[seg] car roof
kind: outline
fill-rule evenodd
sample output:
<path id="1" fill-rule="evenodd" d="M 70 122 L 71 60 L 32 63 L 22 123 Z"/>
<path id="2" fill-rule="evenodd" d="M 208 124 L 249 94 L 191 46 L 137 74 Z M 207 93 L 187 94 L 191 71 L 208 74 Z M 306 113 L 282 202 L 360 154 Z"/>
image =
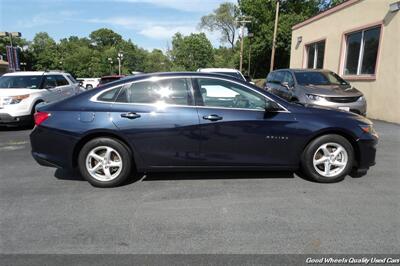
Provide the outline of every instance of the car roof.
<path id="1" fill-rule="evenodd" d="M 202 68 L 198 69 L 198 72 L 228 72 L 226 73 L 235 72 L 240 72 L 240 71 L 236 69 L 226 68 Z"/>
<path id="2" fill-rule="evenodd" d="M 330 70 L 324 69 L 311 69 L 303 68 L 305 69 L 299 68 L 287 68 L 283 69 L 277 69 L 272 72 L 283 71 L 300 72 L 331 72 Z"/>
<path id="3" fill-rule="evenodd" d="M 39 76 L 46 75 L 63 74 L 67 74 L 69 73 L 53 71 L 48 72 L 44 71 L 19 71 L 17 72 L 7 73 L 2 76 Z"/>
<path id="4" fill-rule="evenodd" d="M 102 76 L 101 78 L 121 78 L 126 76 L 124 75 L 110 75 L 106 76 Z"/>

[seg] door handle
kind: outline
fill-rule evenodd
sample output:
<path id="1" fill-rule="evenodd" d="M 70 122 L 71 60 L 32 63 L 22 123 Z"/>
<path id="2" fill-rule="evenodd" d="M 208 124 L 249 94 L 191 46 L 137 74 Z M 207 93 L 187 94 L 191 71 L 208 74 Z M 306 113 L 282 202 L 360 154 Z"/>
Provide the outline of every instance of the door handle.
<path id="1" fill-rule="evenodd" d="M 207 115 L 203 116 L 203 119 L 207 120 L 214 121 L 222 120 L 224 118 L 215 114 L 210 114 L 212 115 Z"/>
<path id="2" fill-rule="evenodd" d="M 130 113 L 125 113 L 121 114 L 121 117 L 123 118 L 134 119 L 142 117 L 140 116 L 142 115 L 132 112 L 128 112 Z"/>

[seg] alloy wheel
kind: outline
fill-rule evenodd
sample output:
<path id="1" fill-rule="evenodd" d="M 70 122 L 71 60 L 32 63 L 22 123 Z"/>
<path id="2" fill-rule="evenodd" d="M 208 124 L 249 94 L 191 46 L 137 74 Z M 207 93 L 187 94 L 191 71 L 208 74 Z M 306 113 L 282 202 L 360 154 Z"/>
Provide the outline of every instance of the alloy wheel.
<path id="1" fill-rule="evenodd" d="M 88 154 L 86 158 L 86 168 L 88 172 L 91 176 L 97 180 L 105 182 L 106 181 L 110 181 L 118 177 L 121 172 L 123 167 L 122 158 L 118 152 L 114 149 L 108 146 L 100 146 L 92 149 Z"/>
<path id="2" fill-rule="evenodd" d="M 337 143 L 329 142 L 331 143 L 326 143 L 322 145 L 318 148 L 314 154 L 313 159 L 313 164 L 314 168 L 317 172 L 319 174 L 324 177 L 331 177 L 340 175 L 346 167 L 348 163 L 348 153 L 344 147 Z"/>

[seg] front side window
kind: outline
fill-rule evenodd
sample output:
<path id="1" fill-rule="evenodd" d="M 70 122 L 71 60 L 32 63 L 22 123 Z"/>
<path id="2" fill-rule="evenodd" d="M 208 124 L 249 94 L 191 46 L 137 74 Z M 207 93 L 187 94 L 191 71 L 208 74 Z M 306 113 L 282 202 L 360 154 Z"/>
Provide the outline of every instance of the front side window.
<path id="1" fill-rule="evenodd" d="M 33 75 L 35 76 L 4 76 L 0 77 L 0 89 L 5 89 L 9 88 L 18 89 L 18 88 L 25 89 L 38 89 L 40 86 L 42 80 L 42 76 L 38 75 Z"/>
<path id="2" fill-rule="evenodd" d="M 306 46 L 307 56 L 307 68 L 312 69 L 322 69 L 323 67 L 324 60 L 325 46 L 325 41 L 321 41 L 319 42 L 313 43 Z"/>
<path id="3" fill-rule="evenodd" d="M 346 35 L 346 55 L 344 73 L 346 75 L 356 75 L 371 74 L 375 74 L 375 70 L 378 51 L 380 35 L 381 27 L 372 28 L 353 33 Z"/>
<path id="4" fill-rule="evenodd" d="M 268 104 L 273 104 L 279 107 L 276 103 L 268 99 L 260 94 L 238 84 L 231 82 L 223 80 L 213 79 L 199 78 L 198 83 L 203 103 L 204 106 L 213 107 L 236 108 L 243 109 L 247 109 L 264 110 Z"/>
<path id="5" fill-rule="evenodd" d="M 62 86 L 69 85 L 69 82 L 64 78 L 65 77 L 61 75 L 57 75 L 56 78 L 57 87 L 58 86 Z"/>
<path id="6" fill-rule="evenodd" d="M 119 94 L 115 102 L 136 103 L 142 103 L 147 104 L 162 103 L 176 105 L 191 105 L 192 103 L 189 85 L 187 79 L 183 78 L 176 78 L 172 79 L 164 79 L 157 81 L 145 81 L 133 83 L 128 87 L 123 89 Z"/>
<path id="7" fill-rule="evenodd" d="M 57 76 L 55 75 L 47 75 L 49 76 L 45 76 L 43 87 L 46 89 L 51 88 L 57 87 Z"/>
<path id="8" fill-rule="evenodd" d="M 286 82 L 289 86 L 293 86 L 294 84 L 294 82 L 293 77 L 291 73 L 287 71 L 284 71 L 283 74 L 283 81 L 281 82 Z"/>

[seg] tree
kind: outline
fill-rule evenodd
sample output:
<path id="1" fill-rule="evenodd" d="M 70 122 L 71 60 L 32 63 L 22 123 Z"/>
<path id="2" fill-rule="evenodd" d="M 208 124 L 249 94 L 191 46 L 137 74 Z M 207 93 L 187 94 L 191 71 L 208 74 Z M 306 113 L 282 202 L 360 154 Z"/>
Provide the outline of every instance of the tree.
<path id="1" fill-rule="evenodd" d="M 254 33 L 251 43 L 252 49 L 252 74 L 256 77 L 265 77 L 268 72 L 271 52 L 271 48 L 275 15 L 276 0 L 239 0 L 239 7 L 243 15 L 251 16 L 253 23 L 249 24 L 248 28 L 250 32 Z M 323 4 L 327 0 L 313 0 L 309 1 L 287 0 L 281 1 L 280 10 L 280 14 L 278 24 L 278 30 L 276 42 L 275 68 L 283 68 L 289 66 L 291 35 L 291 27 L 296 24 L 318 13 Z"/>
<path id="2" fill-rule="evenodd" d="M 238 13 L 238 9 L 236 5 L 230 2 L 226 2 L 221 4 L 217 9 L 215 9 L 213 13 L 202 17 L 199 26 L 200 28 L 208 30 L 212 32 L 215 31 L 219 31 L 221 34 L 221 42 L 228 42 L 233 50 L 235 44 L 236 28 L 236 18 Z"/>
<path id="3" fill-rule="evenodd" d="M 110 29 L 102 28 L 92 32 L 89 36 L 89 37 L 92 42 L 92 44 L 101 48 L 107 46 L 113 46 L 117 45 L 123 41 L 122 36 L 116 33 Z"/>
<path id="4" fill-rule="evenodd" d="M 30 47 L 30 50 L 32 54 L 33 60 L 33 69 L 38 70 L 43 70 L 56 69 L 60 68 L 59 54 L 58 54 L 56 42 L 45 32 L 38 32 L 35 36 Z"/>
<path id="5" fill-rule="evenodd" d="M 170 55 L 172 59 L 173 65 L 173 70 L 181 70 L 194 71 L 199 68 L 203 68 L 208 66 L 212 66 L 214 62 L 213 53 L 213 48 L 210 41 L 209 41 L 204 33 L 192 34 L 188 36 L 184 36 L 180 33 L 176 33 L 173 37 L 172 44 L 172 50 L 170 51 Z"/>
<path id="6" fill-rule="evenodd" d="M 171 63 L 166 55 L 164 55 L 162 51 L 158 49 L 154 49 L 153 51 L 147 54 L 144 64 L 144 72 L 150 73 L 155 72 L 162 72 L 169 71 L 171 67 Z"/>

